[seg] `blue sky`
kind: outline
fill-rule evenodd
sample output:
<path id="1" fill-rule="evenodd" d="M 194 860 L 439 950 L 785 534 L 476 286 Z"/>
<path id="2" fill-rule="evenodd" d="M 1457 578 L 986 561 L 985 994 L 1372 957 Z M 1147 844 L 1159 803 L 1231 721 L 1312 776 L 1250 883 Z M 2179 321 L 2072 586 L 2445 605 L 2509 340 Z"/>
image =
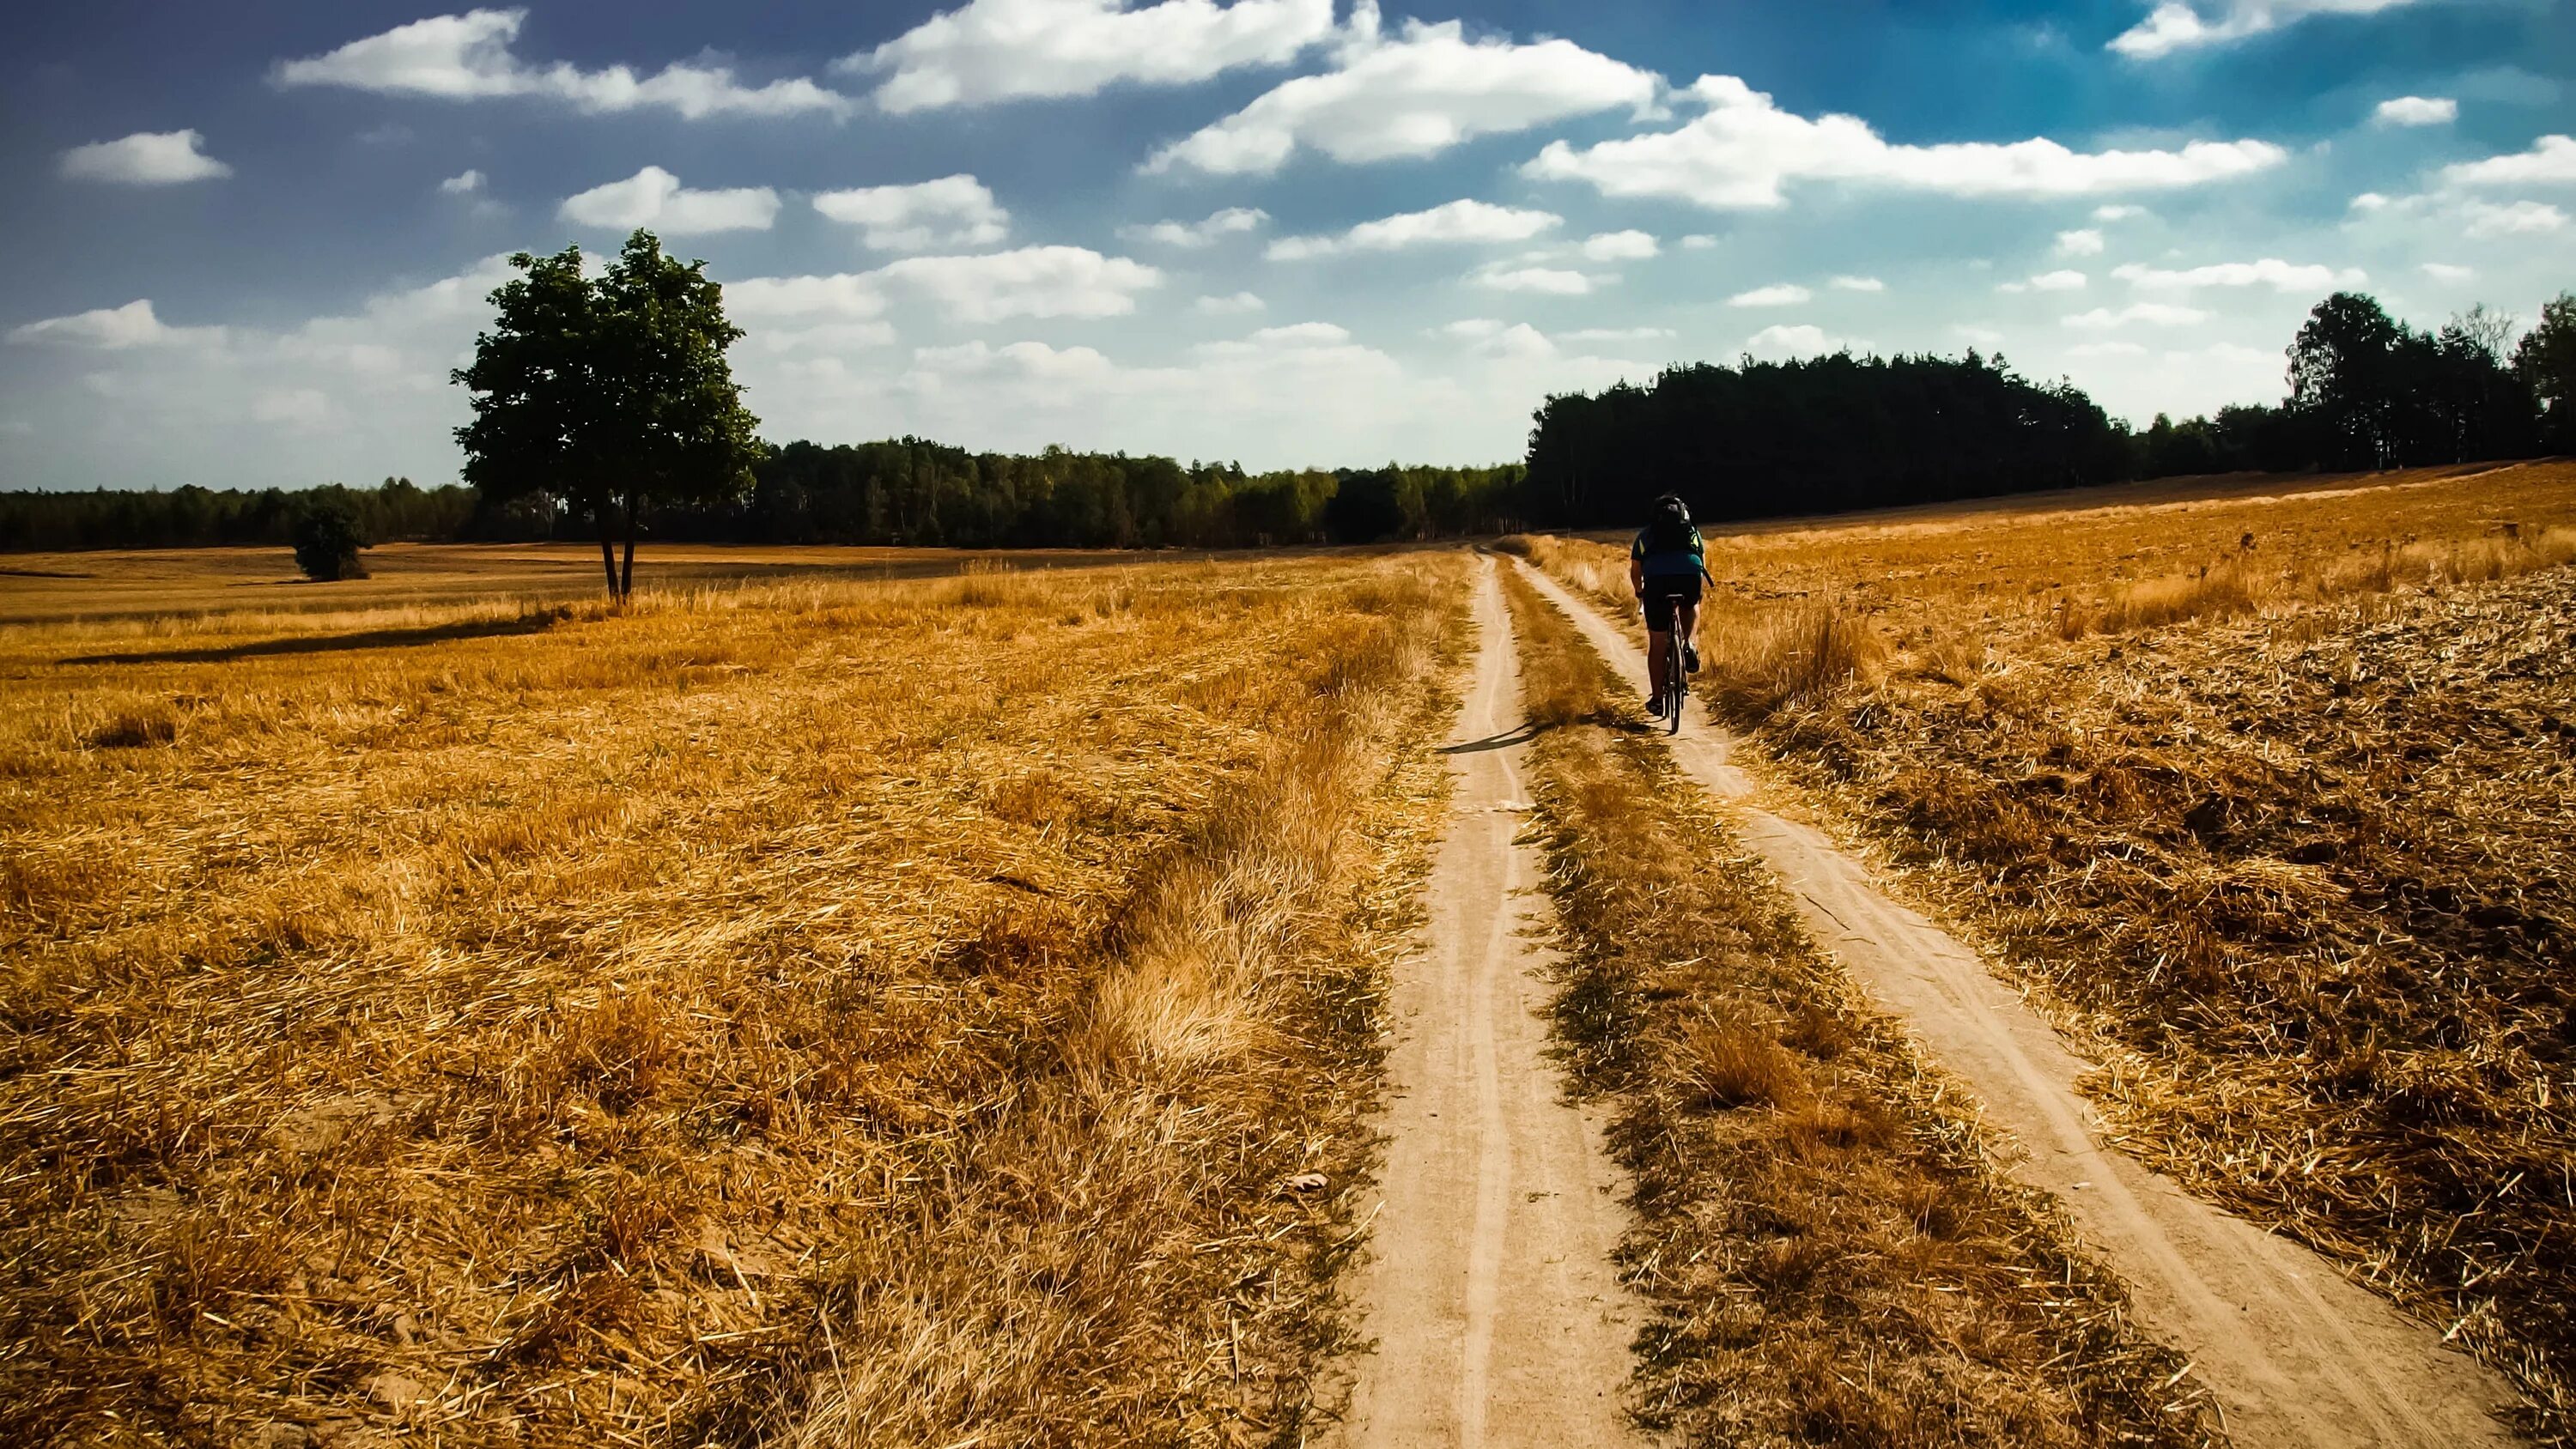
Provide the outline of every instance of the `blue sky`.
<path id="1" fill-rule="evenodd" d="M 2130 419 L 2279 397 L 2284 343 L 2319 296 L 2358 285 L 2422 326 L 2480 300 L 2525 318 L 2576 278 L 2576 19 L 2552 0 L 2111 0 L 2098 4 L 1385 3 L 1349 0 L 1012 0 L 724 7 L 558 0 L 503 11 L 271 2 L 212 9 L 100 1 L 20 17 L 0 77 L 0 181 L 15 198 L 0 305 L 0 487 L 258 486 L 454 476 L 463 398 L 450 384 L 512 250 L 610 249 L 637 223 L 710 266 L 748 333 L 735 362 L 768 437 L 848 441 L 912 432 L 979 448 L 1091 447 L 1284 465 L 1512 459 L 1546 393 L 1650 377 L 1669 361 L 1856 351 L 2001 351 L 2026 374 L 2069 377 Z"/>

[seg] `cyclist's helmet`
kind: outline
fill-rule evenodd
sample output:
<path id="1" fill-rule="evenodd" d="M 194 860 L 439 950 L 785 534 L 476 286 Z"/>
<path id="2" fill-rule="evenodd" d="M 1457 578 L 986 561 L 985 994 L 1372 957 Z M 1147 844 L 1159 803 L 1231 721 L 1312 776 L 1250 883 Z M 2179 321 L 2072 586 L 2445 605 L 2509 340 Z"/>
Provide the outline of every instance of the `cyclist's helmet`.
<path id="1" fill-rule="evenodd" d="M 1677 493 L 1667 493 L 1657 497 L 1652 504 L 1656 512 L 1676 523 L 1687 525 L 1691 521 L 1687 505 Z"/>

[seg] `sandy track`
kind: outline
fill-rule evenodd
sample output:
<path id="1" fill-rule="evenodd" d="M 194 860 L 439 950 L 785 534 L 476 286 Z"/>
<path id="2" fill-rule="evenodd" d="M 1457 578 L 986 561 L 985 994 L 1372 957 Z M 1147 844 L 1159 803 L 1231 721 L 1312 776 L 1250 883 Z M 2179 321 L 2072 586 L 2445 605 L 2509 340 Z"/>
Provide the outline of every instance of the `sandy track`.
<path id="1" fill-rule="evenodd" d="M 1631 1370 L 1630 1343 L 1644 1311 L 1617 1281 L 1611 1256 L 1625 1225 L 1619 1180 L 1602 1147 L 1598 1127 L 1563 1098 L 1563 1078 L 1548 1060 L 1546 954 L 1535 938 L 1547 921 L 1534 848 L 1517 842 L 1527 806 L 1516 762 L 1525 740 L 1510 622 L 1489 564 L 1473 603 L 1481 641 L 1472 682 L 1450 750 L 1458 774 L 1450 818 L 1427 889 L 1427 921 L 1420 948 L 1396 968 L 1390 1003 L 1397 1038 L 1388 1059 L 1393 1099 L 1380 1126 L 1388 1138 L 1368 1259 L 1358 1272 L 1355 1300 L 1376 1350 L 1351 1367 L 1357 1379 L 1339 1442 L 1362 1449 L 1396 1446 L 1569 1446 L 1618 1444 L 1633 1439 L 1618 1398 Z"/>
<path id="2" fill-rule="evenodd" d="M 2191 1359 L 2239 1446 L 2479 1445 L 2515 1443 L 2491 1414 L 2515 1399 L 2505 1382 L 2306 1249 L 2201 1202 L 2104 1142 L 2099 1119 L 2074 1085 L 2086 1066 L 1969 948 L 1873 886 L 1864 867 L 1816 830 L 1757 809 L 1744 799 L 1753 782 L 1729 760 L 1730 740 L 1695 699 L 1673 746 L 1676 763 L 1730 804 L 1739 833 L 1789 888 L 1812 934 L 1830 948 L 1881 1006 L 1904 1020 L 1929 1054 L 1981 1097 L 1988 1126 L 2001 1129 L 2023 1149 L 2014 1174 L 2060 1199 L 2091 1250 L 2128 1283 L 2141 1322 Z M 1646 673 L 1641 645 L 1535 568 L 1524 573 L 1575 621 L 1592 646 L 1643 694 Z"/>

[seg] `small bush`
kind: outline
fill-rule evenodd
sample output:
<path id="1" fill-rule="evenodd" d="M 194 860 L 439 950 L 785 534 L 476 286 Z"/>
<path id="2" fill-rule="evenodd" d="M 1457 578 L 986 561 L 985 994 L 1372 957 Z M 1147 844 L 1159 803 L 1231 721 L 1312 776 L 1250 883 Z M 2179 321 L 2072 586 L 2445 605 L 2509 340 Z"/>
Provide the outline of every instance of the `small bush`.
<path id="1" fill-rule="evenodd" d="M 310 503 L 299 513 L 294 524 L 293 547 L 296 564 L 310 580 L 327 581 L 364 578 L 368 575 L 360 560 L 360 550 L 366 546 L 357 514 L 345 500 L 325 496 Z"/>

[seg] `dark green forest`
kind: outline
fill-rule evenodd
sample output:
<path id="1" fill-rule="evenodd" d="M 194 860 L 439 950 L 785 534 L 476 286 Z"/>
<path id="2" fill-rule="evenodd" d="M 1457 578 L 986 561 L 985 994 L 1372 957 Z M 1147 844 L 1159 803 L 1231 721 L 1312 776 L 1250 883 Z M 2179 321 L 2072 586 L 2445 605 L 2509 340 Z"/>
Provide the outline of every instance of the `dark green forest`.
<path id="1" fill-rule="evenodd" d="M 1672 366 L 1648 383 L 1548 398 L 1535 414 L 1526 463 L 1472 468 L 1397 466 L 1249 473 L 1235 465 L 1051 449 L 1036 455 L 980 453 L 918 439 L 762 447 L 747 490 L 713 502 L 663 505 L 646 516 L 645 535 L 666 540 L 945 546 L 1240 547 L 1488 534 L 1525 526 L 1608 527 L 1627 524 L 1656 493 L 1680 491 L 1706 519 L 1801 515 L 2231 470 L 2353 471 L 2576 452 L 2576 294 L 2560 295 L 2516 343 L 2511 321 L 2478 307 L 2429 332 L 2392 318 L 2370 297 L 2340 292 L 2317 305 L 2287 350 L 2285 399 L 2132 431 L 2070 383 L 2024 379 L 2001 357 L 1852 357 Z M 369 541 L 593 539 L 587 512 L 545 491 L 497 499 L 454 485 L 425 489 L 394 477 L 373 488 L 0 493 L 0 548 L 32 550 L 288 543 L 301 515 L 326 497 L 347 503 Z"/>

